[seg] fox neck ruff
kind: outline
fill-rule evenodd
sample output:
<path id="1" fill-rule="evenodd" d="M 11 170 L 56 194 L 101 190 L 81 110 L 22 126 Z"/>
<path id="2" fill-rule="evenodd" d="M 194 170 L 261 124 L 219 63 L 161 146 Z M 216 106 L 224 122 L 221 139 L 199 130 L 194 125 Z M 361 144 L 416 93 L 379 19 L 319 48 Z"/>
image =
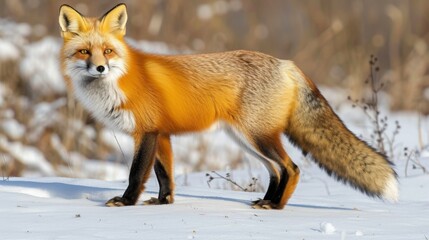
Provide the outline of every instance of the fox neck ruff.
<path id="1" fill-rule="evenodd" d="M 101 78 L 92 78 L 88 77 L 70 76 L 73 82 L 74 92 L 76 97 L 89 112 L 98 120 L 110 127 L 116 129 L 129 133 L 133 132 L 136 124 L 134 116 L 131 111 L 122 109 L 121 107 L 125 102 L 127 100 L 125 94 L 122 92 L 117 83 L 119 76 L 113 76 L 116 74 L 109 74 L 111 75 Z"/>

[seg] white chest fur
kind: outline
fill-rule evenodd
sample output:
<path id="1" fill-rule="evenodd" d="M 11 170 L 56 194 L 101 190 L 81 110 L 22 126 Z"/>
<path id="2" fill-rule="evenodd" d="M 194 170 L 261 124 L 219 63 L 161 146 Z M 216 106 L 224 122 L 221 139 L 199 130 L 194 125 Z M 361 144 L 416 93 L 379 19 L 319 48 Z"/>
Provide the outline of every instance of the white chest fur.
<path id="1" fill-rule="evenodd" d="M 98 120 L 110 127 L 131 133 L 135 130 L 135 119 L 133 113 L 130 111 L 120 109 L 119 106 L 127 100 L 124 94 L 117 85 L 117 81 L 107 78 L 103 79 L 84 80 L 82 79 L 73 79 L 73 83 L 76 97 L 90 113 Z"/>

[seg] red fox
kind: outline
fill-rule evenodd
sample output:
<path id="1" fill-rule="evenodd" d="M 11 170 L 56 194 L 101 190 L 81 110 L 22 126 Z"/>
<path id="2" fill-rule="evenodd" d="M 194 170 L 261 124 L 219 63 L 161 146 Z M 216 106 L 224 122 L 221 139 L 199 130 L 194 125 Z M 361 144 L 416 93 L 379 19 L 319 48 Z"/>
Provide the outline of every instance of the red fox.
<path id="1" fill-rule="evenodd" d="M 239 143 L 243 148 L 262 162 L 268 170 L 270 179 L 267 191 L 263 199 L 252 202 L 253 208 L 272 209 L 282 209 L 293 193 L 299 181 L 300 171 L 282 147 L 281 136 L 285 136 L 306 154 L 311 154 L 312 159 L 330 175 L 369 195 L 394 201 L 398 198 L 397 176 L 389 160 L 352 134 L 337 116 L 311 80 L 291 61 L 278 59 L 258 52 L 238 51 L 208 54 L 167 56 L 144 53 L 131 48 L 124 39 L 127 19 L 126 4 L 119 4 L 99 18 L 86 18 L 67 4 L 60 7 L 59 22 L 64 43 L 61 53 L 62 70 L 66 80 L 74 91 L 76 97 L 95 118 L 107 125 L 125 131 L 134 137 L 135 151 L 129 177 L 129 184 L 122 197 L 115 197 L 106 202 L 106 206 L 123 206 L 136 204 L 153 165 L 160 188 L 158 198 L 149 199 L 146 204 L 166 204 L 174 202 L 173 159 L 170 135 L 204 130 L 219 122 L 229 135 Z"/>

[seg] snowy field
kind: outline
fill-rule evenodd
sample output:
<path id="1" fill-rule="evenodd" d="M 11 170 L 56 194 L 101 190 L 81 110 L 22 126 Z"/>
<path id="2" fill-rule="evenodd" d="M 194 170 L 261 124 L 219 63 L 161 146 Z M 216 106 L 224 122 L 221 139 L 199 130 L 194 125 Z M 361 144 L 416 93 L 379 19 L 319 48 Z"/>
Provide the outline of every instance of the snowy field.
<path id="1" fill-rule="evenodd" d="M 186 187 L 181 184 L 180 176 L 176 179 L 178 183 L 176 201 L 173 205 L 150 206 L 140 205 L 143 200 L 157 196 L 158 187 L 155 179 L 151 178 L 139 204 L 131 207 L 113 208 L 104 207 L 104 202 L 114 196 L 122 194 L 127 185 L 125 182 L 110 182 L 98 180 L 61 178 L 14 178 L 0 182 L 0 226 L 1 239 L 383 239 L 419 239 L 426 240 L 429 236 L 429 176 L 416 172 L 410 177 L 400 179 L 400 200 L 396 205 L 369 198 L 327 177 L 316 167 L 307 167 L 304 172 L 303 177 L 295 193 L 284 210 L 257 210 L 250 207 L 249 202 L 263 196 L 263 193 L 210 189 L 204 183 L 206 179 L 204 174 L 190 174 L 187 181 L 192 183 Z M 233 175 L 239 178 L 240 173 Z"/>

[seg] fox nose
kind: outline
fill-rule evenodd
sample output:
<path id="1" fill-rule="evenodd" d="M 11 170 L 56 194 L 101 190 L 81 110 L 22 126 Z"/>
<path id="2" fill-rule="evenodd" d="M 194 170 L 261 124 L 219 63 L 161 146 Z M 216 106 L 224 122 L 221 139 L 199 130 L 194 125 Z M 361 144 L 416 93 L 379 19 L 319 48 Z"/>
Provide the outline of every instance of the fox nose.
<path id="1" fill-rule="evenodd" d="M 97 66 L 96 69 L 99 73 L 103 73 L 105 69 L 105 67 L 101 65 L 99 66 Z"/>

